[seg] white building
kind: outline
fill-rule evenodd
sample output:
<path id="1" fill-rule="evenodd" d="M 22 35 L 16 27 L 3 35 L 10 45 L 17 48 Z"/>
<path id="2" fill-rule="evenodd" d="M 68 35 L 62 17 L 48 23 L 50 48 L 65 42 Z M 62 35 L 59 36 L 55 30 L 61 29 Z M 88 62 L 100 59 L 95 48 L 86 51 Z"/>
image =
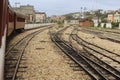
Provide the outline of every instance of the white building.
<path id="1" fill-rule="evenodd" d="M 35 22 L 40 23 L 45 23 L 46 21 L 46 13 L 44 12 L 36 12 L 35 15 Z"/>
<path id="2" fill-rule="evenodd" d="M 79 20 L 64 20 L 64 24 L 75 24 L 79 25 Z"/>
<path id="3" fill-rule="evenodd" d="M 110 23 L 106 23 L 106 28 L 112 28 L 112 24 Z"/>
<path id="4" fill-rule="evenodd" d="M 73 18 L 75 18 L 76 19 L 81 17 L 80 13 L 75 13 L 77 14 L 73 14 Z"/>
<path id="5" fill-rule="evenodd" d="M 35 21 L 35 13 L 34 6 L 32 5 L 22 5 L 19 7 L 13 7 L 14 11 L 18 13 L 22 14 L 26 16 L 26 21 L 27 23 L 31 23 Z"/>
<path id="6" fill-rule="evenodd" d="M 105 23 L 101 23 L 101 27 L 104 28 L 105 26 L 106 28 Z"/>
<path id="7" fill-rule="evenodd" d="M 114 22 L 120 22 L 120 13 L 118 12 L 117 11 L 114 15 Z"/>

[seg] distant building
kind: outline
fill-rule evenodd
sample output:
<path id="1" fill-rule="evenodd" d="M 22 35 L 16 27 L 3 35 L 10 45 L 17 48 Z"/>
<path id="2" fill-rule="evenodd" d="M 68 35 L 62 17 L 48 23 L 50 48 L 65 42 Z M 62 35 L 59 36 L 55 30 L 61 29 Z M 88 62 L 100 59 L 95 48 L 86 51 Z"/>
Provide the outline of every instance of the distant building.
<path id="1" fill-rule="evenodd" d="M 95 17 L 91 20 L 95 23 L 102 23 L 100 22 L 102 21 L 100 17 L 98 20 L 98 17 Z"/>
<path id="2" fill-rule="evenodd" d="M 113 13 L 109 13 L 107 19 L 108 22 L 116 22 L 114 23 L 120 22 L 120 12 L 118 11 L 117 11 Z"/>
<path id="3" fill-rule="evenodd" d="M 58 16 L 54 15 L 50 17 L 50 22 L 58 22 L 59 21 L 64 22 L 65 18 L 66 20 L 65 16 Z"/>
<path id="4" fill-rule="evenodd" d="M 120 22 L 120 12 L 116 11 L 114 15 L 114 22 Z"/>
<path id="5" fill-rule="evenodd" d="M 101 15 L 102 14 L 106 14 L 106 11 L 104 10 L 100 10 Z"/>
<path id="6" fill-rule="evenodd" d="M 110 22 L 114 22 L 114 14 L 110 13 L 112 14 L 108 14 L 107 21 Z"/>
<path id="7" fill-rule="evenodd" d="M 72 15 L 73 17 L 73 18 L 77 19 L 81 17 L 81 14 L 80 13 L 76 13 Z"/>
<path id="8" fill-rule="evenodd" d="M 79 20 L 64 20 L 64 24 L 74 24 L 78 25 L 79 24 Z"/>
<path id="9" fill-rule="evenodd" d="M 104 11 L 108 14 L 110 13 L 114 13 L 114 11 L 112 10 L 108 10 Z"/>
<path id="10" fill-rule="evenodd" d="M 45 23 L 46 21 L 46 13 L 44 12 L 36 12 L 35 15 L 35 22 L 40 23 Z"/>
<path id="11" fill-rule="evenodd" d="M 91 20 L 83 19 L 85 20 L 80 20 L 80 27 L 90 27 L 94 26 L 94 24 L 92 20 Z"/>
<path id="12" fill-rule="evenodd" d="M 112 24 L 110 23 L 106 23 L 106 28 L 112 28 Z"/>
<path id="13" fill-rule="evenodd" d="M 92 15 L 96 14 L 95 13 L 95 11 L 91 10 L 90 13 Z"/>
<path id="14" fill-rule="evenodd" d="M 35 13 L 34 6 L 30 5 L 22 5 L 19 7 L 13 7 L 14 10 L 18 13 L 20 13 L 26 16 L 26 21 L 27 23 L 31 23 L 35 21 Z"/>

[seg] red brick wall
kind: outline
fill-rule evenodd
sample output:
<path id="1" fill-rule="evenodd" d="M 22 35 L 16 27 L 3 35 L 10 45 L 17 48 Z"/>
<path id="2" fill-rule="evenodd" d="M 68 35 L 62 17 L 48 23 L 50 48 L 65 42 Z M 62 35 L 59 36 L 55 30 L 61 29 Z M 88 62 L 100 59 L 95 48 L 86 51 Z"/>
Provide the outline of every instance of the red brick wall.
<path id="1" fill-rule="evenodd" d="M 85 22 L 80 22 L 80 26 L 83 27 L 90 27 L 94 25 L 93 22 L 89 21 L 83 21 Z"/>

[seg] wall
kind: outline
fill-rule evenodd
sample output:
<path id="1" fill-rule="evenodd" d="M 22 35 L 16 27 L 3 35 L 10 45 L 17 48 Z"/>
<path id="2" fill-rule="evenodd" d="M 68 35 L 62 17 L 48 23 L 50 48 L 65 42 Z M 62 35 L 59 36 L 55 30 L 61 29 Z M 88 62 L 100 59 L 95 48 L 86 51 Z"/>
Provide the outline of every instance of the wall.
<path id="1" fill-rule="evenodd" d="M 82 21 L 84 22 L 80 22 L 80 26 L 83 27 L 90 27 L 94 26 L 94 23 L 90 21 Z"/>
<path id="2" fill-rule="evenodd" d="M 106 28 L 112 28 L 112 24 L 110 23 L 106 23 Z"/>

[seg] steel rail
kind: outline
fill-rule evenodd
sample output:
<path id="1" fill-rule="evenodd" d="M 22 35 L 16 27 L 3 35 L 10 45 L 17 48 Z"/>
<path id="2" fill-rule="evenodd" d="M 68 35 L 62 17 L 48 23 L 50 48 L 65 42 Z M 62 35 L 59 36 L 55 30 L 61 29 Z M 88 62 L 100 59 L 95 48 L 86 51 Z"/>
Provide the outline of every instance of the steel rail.
<path id="1" fill-rule="evenodd" d="M 77 40 L 78 44 L 82 45 L 81 44 L 83 45 L 83 46 L 88 48 L 94 51 L 95 52 L 96 52 L 112 60 L 120 64 L 120 61 L 117 60 L 112 58 L 112 57 L 109 56 L 104 54 L 103 53 L 98 51 L 95 49 L 91 47 L 87 46 L 88 45 L 90 45 L 94 47 L 96 47 L 109 53 L 113 55 L 113 54 L 120 57 L 120 55 L 119 55 L 116 53 L 110 51 L 101 47 L 94 44 L 88 42 L 84 40 L 77 35 L 75 33 L 76 37 L 75 39 L 75 37 L 71 37 L 74 38 L 74 41 L 77 37 Z M 88 44 L 86 46 L 85 44 Z"/>
<path id="2" fill-rule="evenodd" d="M 96 56 L 94 56 L 96 59 L 94 61 L 93 59 L 90 59 L 91 54 L 93 56 L 93 54 L 92 53 L 88 56 L 88 55 L 85 55 L 85 53 L 84 54 L 78 54 L 81 55 L 85 58 L 90 62 L 94 63 L 95 65 L 97 65 L 98 67 L 101 67 L 103 69 L 114 75 L 116 77 L 116 79 L 120 79 L 120 75 L 119 74 L 120 74 L 120 71 L 117 70 L 118 70 L 114 68 L 108 64 L 102 61 L 103 61 L 96 57 Z M 74 39 L 75 41 L 77 41 L 78 44 L 83 44 L 78 42 L 78 40 L 76 38 L 78 36 L 76 34 L 78 33 L 74 30 L 72 32 L 70 36 L 72 36 L 73 39 Z M 86 46 L 85 47 L 83 47 L 84 50 L 87 50 L 85 49 L 86 48 Z M 99 63 L 95 62 L 95 61 L 99 60 L 98 62 L 99 62 Z M 87 53 L 90 53 L 88 50 Z M 99 64 L 100 62 L 101 64 Z M 102 63 L 104 63 L 103 65 Z M 73 37 L 73 36 L 75 36 Z M 93 57 L 92 57 L 93 58 Z M 101 62 L 102 62 L 102 63 Z M 91 64 L 92 65 L 92 64 Z M 102 66 L 101 66 L 102 65 Z M 104 66 L 103 66 L 104 65 Z"/>
<path id="3" fill-rule="evenodd" d="M 41 30 L 34 32 L 34 34 L 32 34 L 23 39 L 22 40 L 23 43 L 25 40 L 24 46 L 22 45 L 23 46 L 21 50 L 20 49 L 20 53 L 19 56 L 15 65 L 15 70 L 14 68 L 13 76 L 11 76 L 12 78 L 12 80 L 16 80 L 16 76 L 20 63 L 21 60 L 23 56 L 25 48 L 26 48 L 28 44 L 31 40 L 33 38 L 38 34 L 42 32 L 47 29 L 51 28 L 52 27 L 49 27 L 45 28 Z M 16 47 L 17 43 L 16 45 L 13 47 Z M 10 53 L 12 50 L 11 48 Z M 9 53 L 8 56 L 10 55 Z M 26 38 L 27 38 L 27 39 L 26 40 Z M 13 56 L 14 58 L 14 55 Z"/>
<path id="4" fill-rule="evenodd" d="M 40 30 L 33 32 L 27 35 L 23 38 L 17 42 L 12 46 L 9 48 L 5 54 L 5 57 L 8 56 L 9 52 L 17 45 L 21 42 L 23 41 L 21 40 L 23 40 L 31 35 L 36 33 L 40 31 Z M 42 26 L 42 28 L 43 28 L 43 27 Z"/>
<path id="5" fill-rule="evenodd" d="M 58 46 L 59 48 L 63 50 L 63 52 L 65 52 L 69 57 L 72 58 L 72 60 L 74 60 L 77 64 L 79 64 L 79 66 L 81 66 L 83 70 L 84 69 L 93 78 L 96 80 L 98 79 L 97 77 L 101 78 L 101 80 L 109 80 L 92 66 L 91 64 L 88 63 L 81 55 L 81 58 L 80 58 L 80 56 L 79 57 L 77 56 L 77 52 L 71 48 L 68 44 L 65 43 L 64 41 L 61 40 L 61 39 L 57 36 L 56 35 L 53 36 L 52 34 L 52 37 L 51 37 L 53 42 Z M 89 68 L 90 70 L 94 70 L 92 74 L 90 71 L 89 71 L 85 68 L 85 64 L 84 64 L 84 66 L 83 65 L 81 65 L 81 63 L 79 61 L 81 61 L 79 60 L 80 59 L 82 58 L 84 62 L 85 61 L 85 63 L 87 63 L 91 68 Z M 95 74 L 93 74 L 93 73 L 97 73 L 97 77 L 95 76 Z M 72 54 L 71 51 L 72 51 Z M 76 56 L 75 53 L 76 53 Z M 66 50 L 66 49 L 68 49 Z M 78 58 L 77 57 L 78 57 Z M 76 58 L 77 58 L 77 59 Z M 88 67 L 88 66 L 87 66 Z"/>

